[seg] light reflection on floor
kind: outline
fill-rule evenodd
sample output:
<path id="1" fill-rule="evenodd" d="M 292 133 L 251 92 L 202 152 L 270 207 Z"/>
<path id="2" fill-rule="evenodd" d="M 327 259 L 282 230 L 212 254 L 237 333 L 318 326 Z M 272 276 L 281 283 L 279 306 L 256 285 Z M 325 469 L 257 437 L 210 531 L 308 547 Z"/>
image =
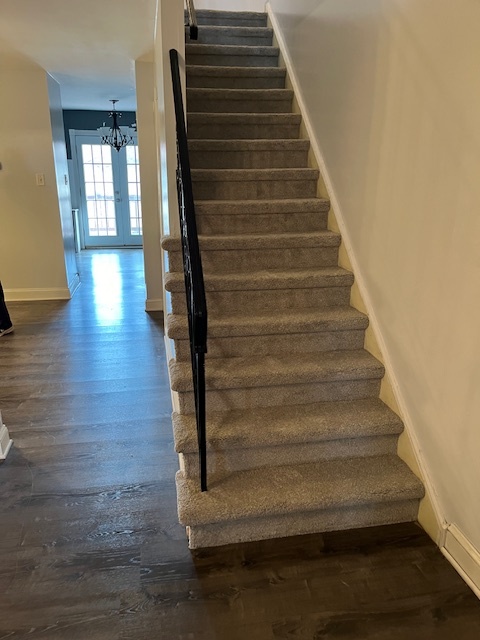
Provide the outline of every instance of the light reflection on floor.
<path id="1" fill-rule="evenodd" d="M 121 324 L 124 316 L 123 283 L 122 275 L 120 264 L 119 256 L 114 253 L 107 253 L 95 252 L 92 257 L 92 271 L 94 306 L 94 310 L 98 324 L 101 326 L 108 326 Z"/>

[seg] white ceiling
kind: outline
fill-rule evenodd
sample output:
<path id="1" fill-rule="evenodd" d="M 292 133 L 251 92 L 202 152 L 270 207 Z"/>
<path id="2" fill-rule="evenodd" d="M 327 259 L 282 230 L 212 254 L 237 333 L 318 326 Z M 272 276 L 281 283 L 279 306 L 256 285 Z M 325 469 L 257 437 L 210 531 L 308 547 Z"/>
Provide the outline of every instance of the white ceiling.
<path id="1" fill-rule="evenodd" d="M 0 0 L 0 49 L 10 48 L 36 62 L 52 75 L 60 83 L 63 109 L 91 109 L 108 110 L 110 106 L 109 99 L 119 99 L 118 110 L 136 110 L 134 65 L 135 60 L 152 50 L 154 36 L 156 0 Z"/>

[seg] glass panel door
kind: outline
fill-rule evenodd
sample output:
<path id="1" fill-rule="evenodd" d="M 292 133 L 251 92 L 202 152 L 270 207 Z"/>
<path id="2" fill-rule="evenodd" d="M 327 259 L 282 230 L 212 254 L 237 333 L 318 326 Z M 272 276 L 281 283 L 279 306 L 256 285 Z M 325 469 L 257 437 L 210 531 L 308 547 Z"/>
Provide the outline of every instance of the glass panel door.
<path id="1" fill-rule="evenodd" d="M 141 243 L 142 231 L 142 224 L 141 193 L 139 165 L 138 145 L 129 145 L 124 148 L 126 158 L 127 180 L 128 206 L 128 216 L 129 224 L 128 231 L 131 244 L 136 244 L 139 239 Z"/>
<path id="2" fill-rule="evenodd" d="M 84 247 L 104 247 L 137 246 L 142 244 L 142 231 L 138 145 L 129 145 L 118 152 L 107 145 L 101 144 L 101 138 L 97 135 L 77 135 L 75 144 L 80 178 L 80 186 L 82 206 L 81 215 L 83 226 Z"/>
<path id="3" fill-rule="evenodd" d="M 118 232 L 115 209 L 113 173 L 111 147 L 105 145 L 81 143 L 81 159 L 83 167 L 86 204 L 86 237 L 96 242 L 102 239 L 118 238 Z"/>

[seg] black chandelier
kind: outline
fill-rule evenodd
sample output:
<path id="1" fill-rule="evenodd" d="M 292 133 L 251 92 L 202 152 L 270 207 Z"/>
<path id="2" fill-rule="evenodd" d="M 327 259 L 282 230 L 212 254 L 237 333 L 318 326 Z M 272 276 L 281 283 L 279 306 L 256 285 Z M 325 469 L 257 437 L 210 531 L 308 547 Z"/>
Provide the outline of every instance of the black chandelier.
<path id="1" fill-rule="evenodd" d="M 115 104 L 119 101 L 112 98 L 112 109 L 108 116 L 112 119 L 112 124 L 110 128 L 106 127 L 105 122 L 99 130 L 102 134 L 102 143 L 107 144 L 114 148 L 119 152 L 123 147 L 134 142 L 132 135 L 130 135 L 131 127 L 120 127 L 117 120 L 123 115 L 115 110 Z"/>

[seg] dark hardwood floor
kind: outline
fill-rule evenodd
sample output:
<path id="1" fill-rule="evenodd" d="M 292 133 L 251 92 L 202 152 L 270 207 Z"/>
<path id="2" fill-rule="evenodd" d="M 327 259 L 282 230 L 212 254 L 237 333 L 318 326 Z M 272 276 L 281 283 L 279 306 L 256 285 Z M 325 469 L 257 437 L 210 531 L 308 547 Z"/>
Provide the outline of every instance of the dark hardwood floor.
<path id="1" fill-rule="evenodd" d="M 145 314 L 142 255 L 138 250 L 83 252 L 79 261 L 83 284 L 70 302 L 17 303 L 8 305 L 17 330 L 0 341 L 0 408 L 15 444 L 0 470 L 0 639 L 91 640 L 274 640 L 284 639 L 473 640 L 480 637 L 480 603 L 419 527 L 413 524 L 310 536 L 189 552 L 183 528 L 177 523 L 174 475 L 178 465 L 173 446 L 170 418 L 171 413 L 161 314 Z"/>

